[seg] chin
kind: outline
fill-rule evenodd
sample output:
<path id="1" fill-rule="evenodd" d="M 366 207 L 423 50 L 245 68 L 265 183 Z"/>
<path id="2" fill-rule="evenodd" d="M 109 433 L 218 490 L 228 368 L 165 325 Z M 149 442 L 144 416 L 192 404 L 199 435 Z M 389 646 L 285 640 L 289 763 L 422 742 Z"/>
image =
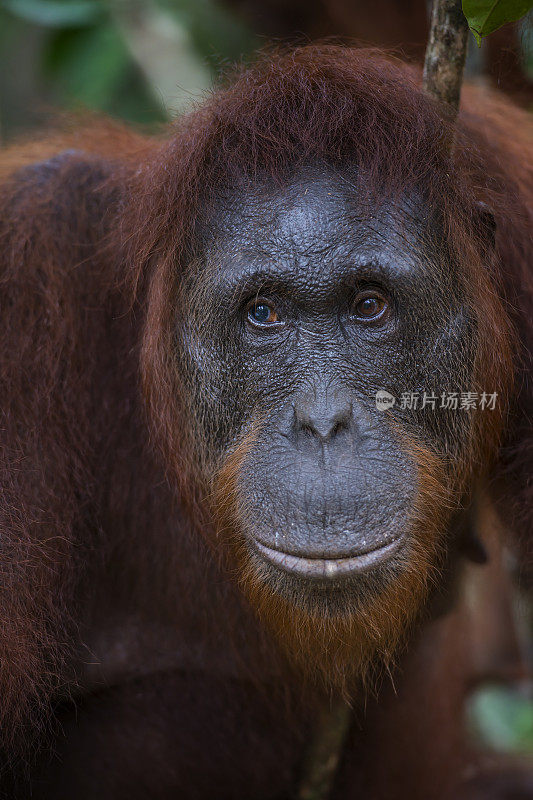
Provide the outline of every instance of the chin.
<path id="1" fill-rule="evenodd" d="M 404 647 L 427 599 L 429 583 L 438 571 L 440 559 L 438 537 L 432 536 L 434 547 L 427 546 L 427 531 L 418 530 L 404 535 L 381 548 L 340 559 L 311 559 L 268 548 L 247 537 L 240 540 L 241 588 L 265 626 L 269 628 L 295 668 L 302 677 L 349 696 L 360 683 L 371 681 L 385 669 L 389 669 L 398 654 Z"/>

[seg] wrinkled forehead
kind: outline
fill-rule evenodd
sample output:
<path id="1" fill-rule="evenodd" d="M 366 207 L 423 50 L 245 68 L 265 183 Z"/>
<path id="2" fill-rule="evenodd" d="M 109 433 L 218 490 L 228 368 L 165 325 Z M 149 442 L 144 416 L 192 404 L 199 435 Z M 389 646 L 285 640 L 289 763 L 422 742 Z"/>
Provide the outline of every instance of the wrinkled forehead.
<path id="1" fill-rule="evenodd" d="M 355 264 L 366 262 L 388 265 L 394 264 L 398 270 L 422 268 L 442 246 L 437 223 L 431 219 L 420 195 L 410 192 L 394 200 L 384 198 L 380 203 L 365 192 L 363 182 L 349 169 L 338 170 L 328 166 L 307 166 L 281 185 L 261 180 L 244 183 L 219 193 L 199 226 L 198 237 L 204 263 L 216 269 L 219 278 L 239 277 L 239 272 L 258 264 L 272 272 L 284 273 L 288 270 L 313 271 L 324 276 L 349 262 Z"/>

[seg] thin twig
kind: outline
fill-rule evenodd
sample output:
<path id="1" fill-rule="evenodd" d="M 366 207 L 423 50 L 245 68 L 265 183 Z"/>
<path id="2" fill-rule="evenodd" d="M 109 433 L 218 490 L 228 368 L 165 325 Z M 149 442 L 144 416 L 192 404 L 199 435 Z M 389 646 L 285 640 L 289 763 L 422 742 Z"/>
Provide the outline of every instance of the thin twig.
<path id="1" fill-rule="evenodd" d="M 339 762 L 348 733 L 351 720 L 351 708 L 342 700 L 337 700 L 323 709 L 319 715 L 303 766 L 303 773 L 297 796 L 299 800 L 326 800 L 330 797 Z"/>

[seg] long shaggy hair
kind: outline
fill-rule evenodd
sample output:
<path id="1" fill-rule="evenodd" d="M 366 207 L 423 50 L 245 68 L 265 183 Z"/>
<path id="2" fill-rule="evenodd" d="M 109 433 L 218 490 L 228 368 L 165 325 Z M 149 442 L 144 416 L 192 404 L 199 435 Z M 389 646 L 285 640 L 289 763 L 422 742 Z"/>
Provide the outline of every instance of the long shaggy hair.
<path id="1" fill-rule="evenodd" d="M 394 585 L 359 618 L 337 616 L 334 625 L 296 613 L 273 598 L 235 548 L 240 582 L 260 613 L 285 640 L 297 663 L 303 663 L 312 650 L 323 658 L 321 672 L 332 675 L 351 658 L 364 667 L 376 648 L 386 657 L 395 648 L 423 600 L 439 540 L 434 521 L 449 500 L 469 488 L 475 475 L 489 471 L 505 496 L 507 521 L 520 533 L 532 530 L 531 452 L 533 305 L 530 241 L 531 171 L 526 116 L 494 97 L 470 91 L 456 127 L 421 89 L 416 71 L 378 52 L 318 45 L 283 53 L 266 53 L 250 68 L 235 73 L 195 111 L 173 124 L 161 138 L 145 139 L 110 123 L 90 123 L 35 144 L 5 151 L 0 166 L 3 184 L 0 202 L 0 382 L 2 397 L 0 413 L 0 717 L 4 742 L 47 707 L 52 695 L 72 685 L 63 664 L 94 594 L 95 577 L 120 562 L 117 582 L 124 584 L 155 560 L 166 584 L 181 561 L 168 550 L 182 546 L 169 532 L 172 497 L 178 497 L 201 533 L 216 530 L 230 509 L 233 527 L 237 513 L 229 466 L 217 477 L 199 474 L 198 433 L 187 414 L 187 399 L 176 356 L 175 327 L 187 313 L 180 278 L 195 256 L 195 227 L 217 192 L 243 179 L 267 178 L 281 183 L 303 164 L 319 160 L 334 164 L 350 163 L 363 178 L 368 200 L 392 198 L 413 188 L 441 215 L 446 246 L 462 266 L 462 278 L 477 324 L 477 353 L 473 389 L 499 391 L 502 414 L 478 413 L 457 462 L 446 471 L 447 453 L 415 453 L 423 487 L 412 522 L 415 546 L 403 580 Z M 172 491 L 161 497 L 147 429 L 148 425 L 163 454 Z M 479 203 L 489 206 L 496 222 L 495 246 Z M 206 495 L 216 484 L 218 521 L 211 520 Z"/>

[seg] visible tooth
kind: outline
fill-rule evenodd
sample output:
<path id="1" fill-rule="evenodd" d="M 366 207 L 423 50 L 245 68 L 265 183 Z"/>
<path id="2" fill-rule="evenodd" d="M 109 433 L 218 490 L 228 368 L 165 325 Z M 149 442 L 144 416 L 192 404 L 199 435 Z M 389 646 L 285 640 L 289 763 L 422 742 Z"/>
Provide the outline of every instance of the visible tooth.
<path id="1" fill-rule="evenodd" d="M 325 574 L 330 577 L 335 574 L 336 570 L 336 566 L 335 562 L 327 560 L 326 562 L 325 560 Z"/>

